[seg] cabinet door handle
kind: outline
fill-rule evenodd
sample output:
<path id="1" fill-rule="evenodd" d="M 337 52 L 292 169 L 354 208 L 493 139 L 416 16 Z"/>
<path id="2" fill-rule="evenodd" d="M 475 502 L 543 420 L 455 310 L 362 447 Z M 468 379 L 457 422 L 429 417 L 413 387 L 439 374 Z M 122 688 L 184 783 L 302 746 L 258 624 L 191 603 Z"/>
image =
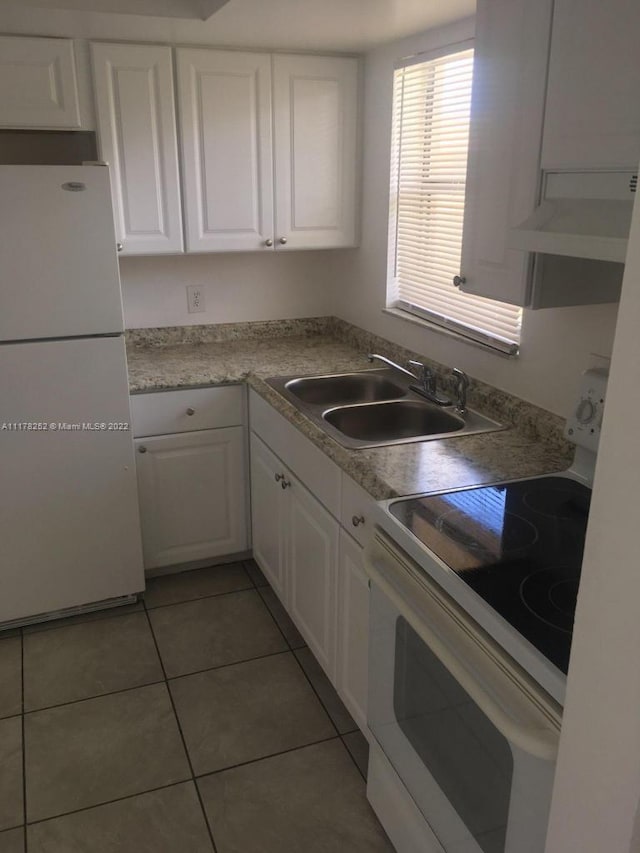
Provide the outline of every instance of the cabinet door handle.
<path id="1" fill-rule="evenodd" d="M 284 490 L 291 486 L 291 482 L 287 480 L 283 477 L 281 481 L 281 488 Z"/>
<path id="2" fill-rule="evenodd" d="M 124 247 L 122 242 L 118 242 L 116 245 L 117 250 L 118 252 L 122 252 Z"/>
<path id="3" fill-rule="evenodd" d="M 191 407 L 188 407 L 186 411 L 187 416 L 193 416 L 195 413 L 195 409 Z"/>
<path id="4" fill-rule="evenodd" d="M 146 446 L 139 446 L 138 448 L 138 452 L 141 453 L 146 453 L 147 451 L 147 450 Z"/>
<path id="5" fill-rule="evenodd" d="M 352 524 L 354 527 L 358 527 L 360 525 L 365 523 L 365 519 L 363 515 L 357 516 L 359 515 L 354 515 L 352 518 Z"/>
<path id="6" fill-rule="evenodd" d="M 284 480 L 284 474 L 276 473 L 275 476 L 275 481 L 278 482 Z"/>
<path id="7" fill-rule="evenodd" d="M 466 276 L 456 275 L 453 279 L 453 283 L 455 287 L 459 287 L 464 284 L 466 283 Z"/>
<path id="8" fill-rule="evenodd" d="M 275 244 L 274 243 L 273 239 L 269 238 L 264 241 L 264 245 L 267 247 L 271 247 Z"/>
<path id="9" fill-rule="evenodd" d="M 279 239 L 279 243 L 283 245 L 285 245 L 287 242 L 287 238 L 285 237 L 280 237 Z"/>

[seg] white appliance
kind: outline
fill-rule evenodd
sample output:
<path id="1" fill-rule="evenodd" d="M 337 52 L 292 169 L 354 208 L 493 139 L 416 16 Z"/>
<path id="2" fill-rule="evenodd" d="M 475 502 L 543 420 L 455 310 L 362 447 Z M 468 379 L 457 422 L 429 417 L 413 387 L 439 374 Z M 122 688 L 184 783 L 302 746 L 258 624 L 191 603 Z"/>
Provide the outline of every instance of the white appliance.
<path id="1" fill-rule="evenodd" d="M 564 434 L 578 446 L 571 470 L 555 475 L 380 503 L 374 536 L 366 551 L 366 570 L 371 580 L 368 723 L 372 733 L 367 796 L 399 853 L 543 853 L 554 777 L 575 602 L 606 386 L 606 371 L 586 371 L 579 399 Z"/>
<path id="2" fill-rule="evenodd" d="M 0 549 L 0 626 L 26 623 L 81 608 L 118 603 L 144 589 L 144 582 L 133 448 L 130 420 L 122 306 L 108 171 L 104 166 L 0 166 L 0 302 Z"/>

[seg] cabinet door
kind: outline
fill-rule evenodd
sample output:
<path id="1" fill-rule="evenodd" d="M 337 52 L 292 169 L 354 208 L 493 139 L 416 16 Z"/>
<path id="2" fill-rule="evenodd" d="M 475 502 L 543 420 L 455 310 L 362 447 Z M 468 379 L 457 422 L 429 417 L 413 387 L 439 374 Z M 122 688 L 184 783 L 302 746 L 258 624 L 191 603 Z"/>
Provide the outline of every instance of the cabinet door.
<path id="1" fill-rule="evenodd" d="M 145 568 L 152 568 L 241 552 L 247 549 L 244 455 L 244 431 L 242 427 L 235 427 L 136 440 L 138 481 Z"/>
<path id="2" fill-rule="evenodd" d="M 358 63 L 356 59 L 324 57 L 275 55 L 274 60 L 274 143 L 275 148 L 276 248 L 283 249 L 329 248 L 356 245 L 356 177 L 358 94 Z"/>
<path id="3" fill-rule="evenodd" d="M 2 36 L 0 40 L 0 127 L 25 128 L 81 128 L 77 90 L 73 43 L 70 39 L 50 38 L 30 38 Z"/>
<path id="4" fill-rule="evenodd" d="M 303 486 L 291 476 L 287 482 L 291 483 L 285 490 L 289 499 L 286 509 L 286 527 L 288 540 L 287 563 L 289 587 L 288 608 L 291 615 L 315 656 L 331 680 L 335 683 L 335 654 L 336 614 L 335 605 L 339 526 L 337 522 Z"/>
<path id="5" fill-rule="evenodd" d="M 542 164 L 545 169 L 568 168 L 590 169 L 627 168 L 636 169 L 640 155 L 640 63 L 638 59 L 638 34 L 640 30 L 640 4 L 631 0 L 555 0 L 548 89 L 543 142 Z"/>
<path id="6" fill-rule="evenodd" d="M 474 71 L 461 274 L 467 280 L 461 288 L 466 292 L 489 297 L 512 304 L 526 305 L 529 299 L 530 259 L 528 253 L 507 248 L 508 231 L 522 222 L 533 210 L 537 201 L 541 139 L 552 0 L 478 0 L 477 8 Z"/>
<path id="7" fill-rule="evenodd" d="M 181 137 L 183 154 L 187 251 L 195 252 L 218 251 L 241 251 L 268 248 L 265 241 L 273 242 L 272 150 L 271 133 L 271 78 L 270 57 L 266 54 L 200 49 L 177 49 L 177 58 Z"/>
<path id="8" fill-rule="evenodd" d="M 369 583 L 363 568 L 363 549 L 345 532 L 341 530 L 338 576 L 338 638 L 337 661 L 337 688 L 344 702 L 361 729 L 366 729 L 367 718 L 368 662 L 369 597 Z"/>
<path id="9" fill-rule="evenodd" d="M 253 556 L 279 597 L 285 604 L 287 594 L 284 537 L 284 509 L 285 495 L 281 485 L 282 480 L 275 479 L 284 474 L 285 469 L 280 461 L 257 436 L 251 434 L 251 495 Z"/>
<path id="10" fill-rule="evenodd" d="M 122 253 L 128 255 L 178 253 L 183 249 L 171 47 L 101 43 L 91 44 L 98 130 L 101 157 L 110 164 L 117 240 L 123 245 Z"/>

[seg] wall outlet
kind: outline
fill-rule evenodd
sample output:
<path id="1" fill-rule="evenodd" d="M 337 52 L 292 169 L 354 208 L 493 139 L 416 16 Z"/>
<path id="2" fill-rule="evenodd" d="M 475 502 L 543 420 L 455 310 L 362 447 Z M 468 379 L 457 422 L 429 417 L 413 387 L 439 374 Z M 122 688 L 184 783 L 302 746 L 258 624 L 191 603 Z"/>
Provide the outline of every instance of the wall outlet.
<path id="1" fill-rule="evenodd" d="M 186 288 L 187 295 L 188 311 L 190 313 L 200 313 L 206 311 L 205 295 L 204 291 L 200 286 L 188 285 Z"/>

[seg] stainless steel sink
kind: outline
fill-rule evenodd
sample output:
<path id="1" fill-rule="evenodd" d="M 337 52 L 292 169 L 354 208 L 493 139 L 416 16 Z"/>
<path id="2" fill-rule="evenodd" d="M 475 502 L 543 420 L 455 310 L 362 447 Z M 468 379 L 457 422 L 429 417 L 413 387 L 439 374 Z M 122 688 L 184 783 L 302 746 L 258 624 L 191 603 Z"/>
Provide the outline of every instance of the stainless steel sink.
<path id="1" fill-rule="evenodd" d="M 360 449 L 430 440 L 488 432 L 503 429 L 502 425 L 472 410 L 467 410 L 462 416 L 451 406 L 443 407 L 427 401 L 410 389 L 411 379 L 392 369 L 385 368 L 321 376 L 303 377 L 297 376 L 277 377 L 267 380 L 268 384 L 281 394 L 301 412 L 337 442 L 348 448 Z"/>
<path id="2" fill-rule="evenodd" d="M 378 373 L 364 372 L 315 377 L 297 378 L 286 382 L 285 387 L 287 391 L 303 402 L 322 406 L 331 405 L 335 406 L 353 403 L 393 400 L 406 395 L 406 389 Z"/>
<path id="3" fill-rule="evenodd" d="M 348 437 L 369 443 L 377 443 L 417 437 L 442 435 L 463 430 L 466 426 L 465 421 L 461 416 L 432 404 L 416 400 L 397 400 L 395 401 L 333 408 L 323 413 L 324 420 Z"/>

